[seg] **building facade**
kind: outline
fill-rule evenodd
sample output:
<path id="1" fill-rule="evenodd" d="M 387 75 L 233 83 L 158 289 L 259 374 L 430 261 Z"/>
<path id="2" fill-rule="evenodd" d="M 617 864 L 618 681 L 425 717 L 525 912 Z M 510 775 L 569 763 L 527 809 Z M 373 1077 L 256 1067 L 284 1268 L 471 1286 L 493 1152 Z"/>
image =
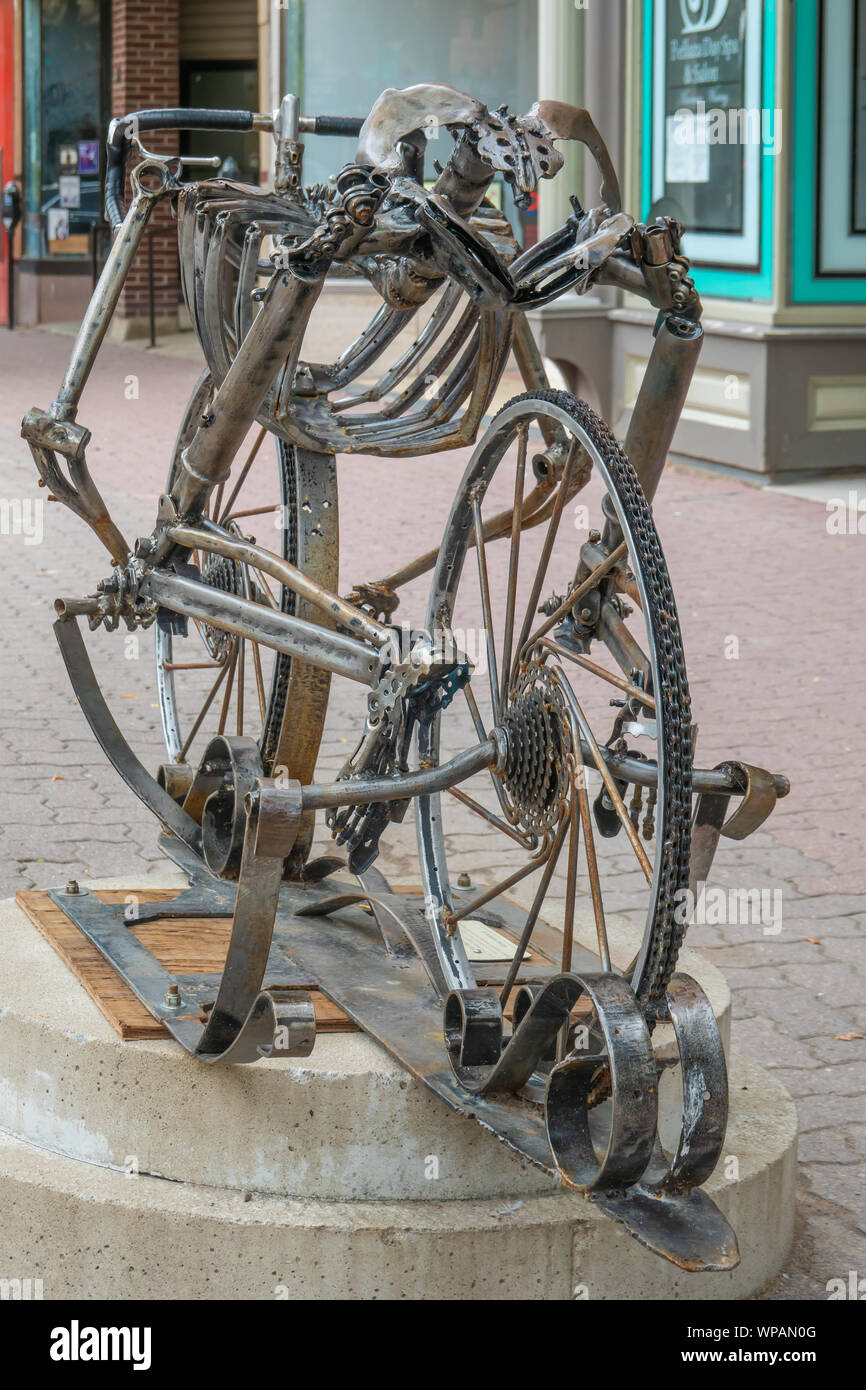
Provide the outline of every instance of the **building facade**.
<path id="1" fill-rule="evenodd" d="M 663 213 L 679 218 L 689 228 L 683 242 L 704 306 L 705 343 L 674 443 L 675 456 L 783 482 L 809 474 L 866 470 L 866 1 L 846 0 L 620 0 L 588 5 L 582 15 L 556 0 L 540 0 L 551 29 L 540 55 L 540 84 L 550 96 L 558 73 L 545 73 L 545 58 L 567 43 L 582 42 L 583 98 L 608 142 L 623 183 L 624 206 L 643 221 Z M 581 393 L 590 396 L 623 438 L 644 370 L 653 312 L 629 295 L 603 291 L 551 305 L 536 316 L 535 327 L 544 349 Z M 598 202 L 597 180 L 585 169 L 584 198 Z"/>
<path id="2" fill-rule="evenodd" d="M 794 477 L 809 471 L 840 472 L 866 467 L 866 0 L 449 0 L 409 9 L 398 0 L 0 0 L 1 73 L 14 75 L 14 100 L 0 100 L 0 158 L 22 187 L 24 217 L 16 237 L 18 322 L 75 319 L 85 305 L 106 233 L 100 222 L 104 135 L 109 118 L 147 106 L 181 105 L 274 108 L 284 90 L 294 90 L 310 114 L 364 114 L 383 87 L 439 78 L 522 111 L 539 95 L 588 106 L 620 170 L 624 207 L 642 221 L 666 213 L 687 225 L 684 243 L 705 306 L 703 351 L 675 442 L 678 456 L 759 476 Z M 623 435 L 642 378 L 653 312 L 626 294 L 608 290 L 564 298 L 533 316 L 543 351 Z M 152 311 L 160 332 L 182 325 L 171 223 L 165 210 L 123 298 L 115 329 L 120 335 L 146 332 Z M 524 243 L 553 229 L 569 214 L 568 193 L 576 189 L 586 205 L 598 200 L 597 179 L 578 148 L 568 150 L 566 168 L 518 223 Z M 270 137 L 185 137 L 187 152 L 229 155 L 242 178 L 268 183 Z M 352 141 L 309 139 L 305 156 L 305 180 L 317 181 L 353 157 Z M 148 137 L 152 149 L 176 149 L 179 136 Z M 504 207 L 514 214 L 507 189 L 499 188 Z"/>

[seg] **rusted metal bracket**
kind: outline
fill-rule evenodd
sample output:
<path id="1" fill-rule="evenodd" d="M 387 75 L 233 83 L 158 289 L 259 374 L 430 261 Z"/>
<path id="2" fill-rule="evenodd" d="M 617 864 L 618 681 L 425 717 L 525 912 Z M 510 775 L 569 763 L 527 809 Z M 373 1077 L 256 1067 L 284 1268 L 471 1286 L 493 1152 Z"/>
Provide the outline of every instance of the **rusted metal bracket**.
<path id="1" fill-rule="evenodd" d="M 705 791 L 699 795 L 693 816 L 689 884 L 689 892 L 696 895 L 699 883 L 706 882 L 721 836 L 741 841 L 762 825 L 774 809 L 778 796 L 787 790 L 787 780 L 747 763 L 729 760 L 716 765 L 712 772 L 723 774 L 732 789 Z M 726 819 L 731 795 L 741 795 L 742 799 L 736 810 Z"/>
<path id="2" fill-rule="evenodd" d="M 238 876 L 228 953 L 214 998 L 206 1001 L 201 997 L 202 980 L 192 980 L 192 989 L 165 970 L 127 928 L 143 918 L 103 904 L 92 893 L 62 894 L 53 891 L 52 897 L 101 952 L 155 1017 L 161 1020 L 184 1049 L 207 1063 L 252 1063 L 266 1056 L 307 1056 L 315 1043 L 315 1015 L 311 995 L 295 988 L 287 995 L 263 988 L 281 890 L 283 866 L 301 821 L 300 784 L 281 785 L 262 776 L 257 746 L 249 739 L 216 737 L 208 746 L 199 775 L 209 788 L 202 819 L 202 842 L 206 863 L 215 872 Z"/>

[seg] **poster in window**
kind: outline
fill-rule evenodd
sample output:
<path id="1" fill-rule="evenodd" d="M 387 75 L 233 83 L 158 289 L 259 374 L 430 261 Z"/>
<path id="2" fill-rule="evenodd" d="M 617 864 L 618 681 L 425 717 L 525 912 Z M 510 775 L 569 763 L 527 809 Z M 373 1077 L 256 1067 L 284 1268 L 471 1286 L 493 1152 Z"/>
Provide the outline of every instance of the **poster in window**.
<path id="1" fill-rule="evenodd" d="M 78 158 L 78 172 L 83 175 L 94 175 L 99 173 L 99 141 L 94 139 L 79 140 L 77 144 Z"/>
<path id="2" fill-rule="evenodd" d="M 761 96 L 762 0 L 653 0 L 653 126 L 651 218 L 664 213 L 680 219 L 689 231 L 689 254 L 699 262 L 736 266 L 757 265 L 759 257 L 759 203 L 762 143 L 767 134 Z"/>
<path id="3" fill-rule="evenodd" d="M 73 175 L 60 175 L 58 180 L 59 203 L 61 208 L 76 209 L 81 206 L 81 182 L 79 174 Z"/>
<path id="4" fill-rule="evenodd" d="M 854 98 L 853 223 L 852 229 L 853 233 L 866 233 L 866 0 L 857 0 L 856 25 L 855 31 Z"/>

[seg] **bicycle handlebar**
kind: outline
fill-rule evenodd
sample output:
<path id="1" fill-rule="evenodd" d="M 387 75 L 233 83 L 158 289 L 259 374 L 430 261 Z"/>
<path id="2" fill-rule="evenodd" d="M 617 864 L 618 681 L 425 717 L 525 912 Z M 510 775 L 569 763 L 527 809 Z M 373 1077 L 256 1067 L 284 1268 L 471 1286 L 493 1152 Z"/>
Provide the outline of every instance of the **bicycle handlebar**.
<path id="1" fill-rule="evenodd" d="M 301 133 L 310 133 L 322 135 L 355 137 L 359 135 L 364 123 L 363 118 L 332 116 L 302 117 L 299 123 Z"/>
<path id="2" fill-rule="evenodd" d="M 273 129 L 273 117 L 243 110 L 220 110 L 201 108 L 154 108 L 134 112 L 113 121 L 109 127 L 106 181 L 105 186 L 105 215 L 112 228 L 124 220 L 125 211 L 123 198 L 126 162 L 133 136 L 139 132 L 158 130 L 217 130 L 244 132 L 253 130 L 268 131 Z M 300 117 L 301 132 L 322 135 L 355 137 L 363 127 L 363 118 L 332 116 Z"/>

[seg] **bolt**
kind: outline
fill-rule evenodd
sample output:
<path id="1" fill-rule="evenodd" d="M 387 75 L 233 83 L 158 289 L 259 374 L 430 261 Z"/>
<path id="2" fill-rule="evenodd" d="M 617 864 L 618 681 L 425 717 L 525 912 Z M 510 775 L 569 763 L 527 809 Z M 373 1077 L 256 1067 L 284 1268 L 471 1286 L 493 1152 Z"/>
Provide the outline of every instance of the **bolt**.
<path id="1" fill-rule="evenodd" d="M 597 530 L 590 530 L 588 539 L 592 543 L 598 543 L 601 538 L 601 533 Z"/>
<path id="2" fill-rule="evenodd" d="M 593 616 L 591 608 L 585 607 L 580 612 L 580 618 L 583 623 L 589 623 L 592 619 Z"/>
<path id="3" fill-rule="evenodd" d="M 457 886 L 461 888 L 467 888 L 471 887 L 471 878 L 469 873 L 464 871 L 459 873 L 457 881 Z"/>
<path id="4" fill-rule="evenodd" d="M 176 1008 L 180 1006 L 181 1002 L 179 987 L 176 982 L 170 984 L 166 993 L 164 1002 L 166 1007 L 172 1008 Z"/>
<path id="5" fill-rule="evenodd" d="M 65 891 L 67 895 L 76 895 L 80 893 L 79 883 L 75 879 L 71 879 L 67 882 Z"/>

